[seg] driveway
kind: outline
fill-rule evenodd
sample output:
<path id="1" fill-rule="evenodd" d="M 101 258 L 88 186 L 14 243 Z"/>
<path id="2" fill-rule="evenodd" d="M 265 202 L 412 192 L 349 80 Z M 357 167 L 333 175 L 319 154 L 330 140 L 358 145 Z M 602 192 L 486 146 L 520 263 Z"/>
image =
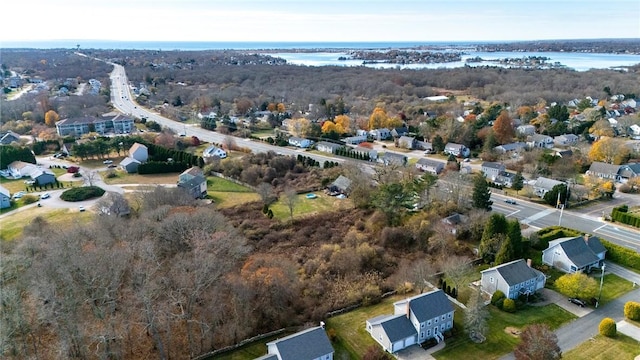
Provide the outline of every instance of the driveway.
<path id="1" fill-rule="evenodd" d="M 402 360 L 433 360 L 435 359 L 431 354 L 444 348 L 445 346 L 445 342 L 441 342 L 441 343 L 433 347 L 426 350 L 419 345 L 414 345 L 397 352 L 394 355 L 397 359 Z"/>
<path id="2" fill-rule="evenodd" d="M 540 292 L 546 300 L 540 303 L 534 304 L 535 306 L 540 305 L 545 305 L 551 303 L 553 303 L 562 308 L 570 312 L 578 317 L 583 317 L 591 313 L 593 309 L 589 307 L 581 307 L 568 301 L 567 297 L 553 290 L 546 288 L 542 288 Z"/>

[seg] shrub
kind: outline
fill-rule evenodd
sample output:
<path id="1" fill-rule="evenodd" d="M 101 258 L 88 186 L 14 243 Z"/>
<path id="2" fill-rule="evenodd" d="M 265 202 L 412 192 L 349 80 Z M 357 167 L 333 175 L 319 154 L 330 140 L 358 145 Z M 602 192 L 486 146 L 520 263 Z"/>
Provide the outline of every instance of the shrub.
<path id="1" fill-rule="evenodd" d="M 612 337 L 616 336 L 617 330 L 616 326 L 616 322 L 613 319 L 609 318 L 605 318 L 600 322 L 599 327 L 599 333 L 604 336 L 608 337 Z"/>
<path id="2" fill-rule="evenodd" d="M 502 298 L 498 299 L 494 305 L 499 309 L 502 309 L 504 305 L 504 302 L 506 298 Z"/>
<path id="3" fill-rule="evenodd" d="M 105 192 L 102 188 L 94 186 L 88 186 L 84 187 L 79 187 L 70 189 L 65 191 L 61 194 L 60 198 L 65 201 L 74 202 L 81 201 L 93 198 L 102 196 Z"/>
<path id="4" fill-rule="evenodd" d="M 607 250 L 607 259 L 618 264 L 635 270 L 640 272 L 640 254 L 633 250 L 601 239 L 601 242 Z"/>
<path id="5" fill-rule="evenodd" d="M 22 198 L 23 203 L 26 204 L 30 204 L 35 203 L 38 199 L 36 196 L 32 195 L 24 195 Z"/>
<path id="6" fill-rule="evenodd" d="M 516 310 L 516 304 L 514 300 L 509 298 L 505 298 L 503 302 L 502 310 L 503 310 L 510 313 L 514 313 Z"/>
<path id="7" fill-rule="evenodd" d="M 506 298 L 505 294 L 502 291 L 498 290 L 496 291 L 495 291 L 491 298 L 491 304 L 496 305 L 497 302 L 502 299 Z"/>
<path id="8" fill-rule="evenodd" d="M 640 302 L 630 301 L 625 304 L 624 309 L 624 316 L 628 319 L 638 321 L 640 321 Z"/>

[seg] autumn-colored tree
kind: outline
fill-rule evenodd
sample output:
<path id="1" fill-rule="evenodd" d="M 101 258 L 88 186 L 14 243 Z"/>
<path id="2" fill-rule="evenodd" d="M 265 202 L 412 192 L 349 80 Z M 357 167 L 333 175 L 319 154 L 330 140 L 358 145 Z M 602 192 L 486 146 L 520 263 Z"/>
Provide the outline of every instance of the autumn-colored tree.
<path id="1" fill-rule="evenodd" d="M 50 110 L 45 113 L 45 124 L 50 127 L 51 127 L 55 126 L 56 122 L 60 121 L 59 120 L 59 116 L 54 110 Z"/>
<path id="2" fill-rule="evenodd" d="M 592 126 L 589 130 L 590 133 L 598 138 L 606 136 L 607 137 L 611 137 L 615 136 L 614 130 L 608 120 L 602 119 L 598 119 Z"/>
<path id="3" fill-rule="evenodd" d="M 329 120 L 326 120 L 322 125 L 322 132 L 326 134 L 332 132 L 338 132 L 337 127 L 335 123 Z"/>
<path id="4" fill-rule="evenodd" d="M 526 327 L 521 335 L 521 342 L 516 348 L 514 352 L 515 358 L 518 360 L 555 360 L 561 358 L 561 350 L 559 346 L 557 337 L 553 331 L 545 324 L 534 324 Z"/>
<path id="5" fill-rule="evenodd" d="M 517 109 L 517 113 L 521 120 L 528 121 L 536 117 L 536 113 L 534 109 L 530 106 L 522 106 Z"/>
<path id="6" fill-rule="evenodd" d="M 609 137 L 603 137 L 593 143 L 588 154 L 590 161 L 597 161 L 612 164 L 619 164 L 625 161 L 630 151 L 625 145 L 623 140 Z"/>
<path id="7" fill-rule="evenodd" d="M 346 115 L 337 115 L 334 120 L 338 130 L 337 132 L 341 134 L 348 133 L 350 132 L 351 126 L 351 119 Z"/>
<path id="8" fill-rule="evenodd" d="M 403 126 L 403 122 L 400 118 L 396 117 L 392 117 L 394 118 L 388 118 L 385 127 L 391 129 L 401 127 Z"/>
<path id="9" fill-rule="evenodd" d="M 368 126 L 370 130 L 387 127 L 386 126 L 389 118 L 386 111 L 382 108 L 376 107 L 373 111 L 369 118 L 369 126 Z"/>
<path id="10" fill-rule="evenodd" d="M 275 103 L 269 103 L 267 106 L 267 110 L 271 112 L 272 112 L 276 111 L 277 107 Z"/>
<path id="11" fill-rule="evenodd" d="M 513 121 L 506 110 L 503 110 L 494 122 L 493 127 L 493 131 L 497 140 L 501 144 L 505 144 L 512 141 L 515 135 L 515 133 Z"/>
<path id="12" fill-rule="evenodd" d="M 245 115 L 254 105 L 253 101 L 248 98 L 244 97 L 243 98 L 237 99 L 235 101 L 235 107 L 237 112 L 241 115 Z"/>
<path id="13" fill-rule="evenodd" d="M 282 103 L 278 103 L 276 107 L 277 112 L 280 113 L 284 113 L 286 110 L 286 108 L 284 104 Z"/>
<path id="14" fill-rule="evenodd" d="M 574 297 L 586 299 L 592 298 L 597 294 L 598 288 L 596 280 L 581 272 L 563 275 L 556 280 L 555 285 L 559 292 L 569 297 Z"/>
<path id="15" fill-rule="evenodd" d="M 304 118 L 300 118 L 296 119 L 291 119 L 289 122 L 288 129 L 291 134 L 298 137 L 303 137 L 307 135 L 311 128 L 311 123 L 308 119 Z"/>

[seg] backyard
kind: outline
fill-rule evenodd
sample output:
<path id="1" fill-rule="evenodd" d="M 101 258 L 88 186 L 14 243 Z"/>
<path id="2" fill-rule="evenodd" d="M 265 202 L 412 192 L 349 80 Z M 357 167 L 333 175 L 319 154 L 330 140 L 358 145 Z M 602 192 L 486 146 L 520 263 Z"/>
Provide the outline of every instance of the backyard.
<path id="1" fill-rule="evenodd" d="M 209 197 L 220 207 L 230 207 L 244 203 L 260 200 L 259 195 L 251 189 L 247 187 L 225 179 L 217 177 L 209 177 L 207 180 L 207 192 Z"/>
<path id="2" fill-rule="evenodd" d="M 326 211 L 338 211 L 352 208 L 353 206 L 352 201 L 347 198 L 340 199 L 340 198 L 330 196 L 322 192 L 315 192 L 315 198 L 307 198 L 307 194 L 298 194 L 294 202 L 293 215 L 295 217 L 303 216 Z M 290 218 L 290 212 L 287 203 L 286 195 L 282 195 L 277 202 L 271 205 L 270 208 L 273 212 L 275 218 L 282 220 L 286 220 Z"/>

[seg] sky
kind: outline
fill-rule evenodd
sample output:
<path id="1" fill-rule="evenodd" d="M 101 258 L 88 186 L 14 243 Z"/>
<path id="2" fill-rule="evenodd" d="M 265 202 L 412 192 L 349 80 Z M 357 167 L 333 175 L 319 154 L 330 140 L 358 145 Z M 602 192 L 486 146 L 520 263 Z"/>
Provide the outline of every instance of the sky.
<path id="1" fill-rule="evenodd" d="M 640 0 L 411 0 L 118 0 L 10 0 L 0 4 L 0 10 L 3 14 L 0 43 L 52 40 L 168 41 L 263 42 L 383 42 L 498 41 L 566 39 L 625 38 L 640 38 Z"/>

